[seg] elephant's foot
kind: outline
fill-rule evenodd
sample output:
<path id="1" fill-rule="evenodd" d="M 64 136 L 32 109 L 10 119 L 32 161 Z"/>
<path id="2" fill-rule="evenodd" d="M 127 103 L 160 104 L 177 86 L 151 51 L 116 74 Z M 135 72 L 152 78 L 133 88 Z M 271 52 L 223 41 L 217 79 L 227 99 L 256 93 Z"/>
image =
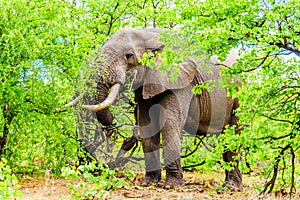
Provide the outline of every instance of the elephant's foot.
<path id="1" fill-rule="evenodd" d="M 239 192 L 243 191 L 243 188 L 242 183 L 232 180 L 227 181 L 223 186 L 223 188 L 225 191 L 229 191 L 227 190 L 234 192 Z"/>
<path id="2" fill-rule="evenodd" d="M 180 187 L 184 185 L 185 183 L 183 179 L 183 175 L 181 166 L 180 161 L 180 159 L 177 159 L 177 160 L 171 163 L 167 166 L 166 167 L 166 180 L 164 186 L 165 189 L 170 189 Z"/>
<path id="3" fill-rule="evenodd" d="M 181 177 L 175 176 L 167 176 L 164 186 L 164 189 L 168 189 L 177 188 L 182 186 L 186 184 L 185 183 L 182 177 L 181 175 Z"/>
<path id="4" fill-rule="evenodd" d="M 226 191 L 241 191 L 243 190 L 242 181 L 242 174 L 239 169 L 238 166 L 238 160 L 236 160 L 237 153 L 236 152 L 227 150 L 223 154 L 223 158 L 225 162 L 236 162 L 236 164 L 233 169 L 229 171 L 227 170 L 225 170 L 226 176 L 225 180 L 225 184 L 223 186 L 223 190 Z"/>
<path id="5" fill-rule="evenodd" d="M 166 181 L 164 187 L 164 188 L 168 190 L 168 189 L 177 188 L 183 186 L 185 183 L 183 179 L 183 175 L 181 171 L 180 172 L 172 173 L 168 173 L 167 171 L 167 176 Z"/>
<path id="6" fill-rule="evenodd" d="M 164 186 L 165 189 L 169 189 L 176 188 L 183 186 L 185 183 L 183 179 L 183 176 L 181 168 L 179 170 L 175 170 L 173 169 L 170 173 L 170 169 L 169 171 L 167 167 L 166 178 L 166 180 Z"/>
<path id="7" fill-rule="evenodd" d="M 160 169 L 159 171 L 147 172 L 146 171 L 146 175 L 145 178 L 140 181 L 140 185 L 143 186 L 155 185 L 158 184 L 161 179 L 161 174 Z"/>
<path id="8" fill-rule="evenodd" d="M 242 180 L 242 175 L 238 168 L 236 167 L 231 171 L 226 171 L 226 175 L 225 184 L 223 185 L 223 189 L 219 192 L 221 193 L 227 191 L 238 192 L 243 191 Z"/>

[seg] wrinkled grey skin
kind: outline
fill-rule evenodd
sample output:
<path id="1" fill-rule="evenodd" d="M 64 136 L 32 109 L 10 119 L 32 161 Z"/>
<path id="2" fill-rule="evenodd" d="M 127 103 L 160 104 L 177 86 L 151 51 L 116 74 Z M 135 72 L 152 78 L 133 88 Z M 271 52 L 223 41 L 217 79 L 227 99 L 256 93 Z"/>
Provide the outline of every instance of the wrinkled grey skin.
<path id="1" fill-rule="evenodd" d="M 136 117 L 140 132 L 144 154 L 146 175 L 141 184 L 146 185 L 159 182 L 161 178 L 160 147 L 160 134 L 162 137 L 162 143 L 164 163 L 166 170 L 166 176 L 165 187 L 170 188 L 182 185 L 184 184 L 180 160 L 180 135 L 183 129 L 190 133 L 195 135 L 218 134 L 222 133 L 226 125 L 237 125 L 237 118 L 232 111 L 239 106 L 236 99 L 226 97 L 226 90 L 216 87 L 214 91 L 210 92 L 205 91 L 200 95 L 194 95 L 191 91 L 192 87 L 207 80 L 219 80 L 219 62 L 214 58 L 210 61 L 211 71 L 209 74 L 202 66 L 204 62 L 195 62 L 191 60 L 186 60 L 180 66 L 179 78 L 174 82 L 170 82 L 155 69 L 151 69 L 141 65 L 139 61 L 143 54 L 150 51 L 159 53 L 163 51 L 164 45 L 157 41 L 161 30 L 157 29 L 124 29 L 117 32 L 103 45 L 101 50 L 105 60 L 99 61 L 101 68 L 100 72 L 101 76 L 96 78 L 97 86 L 96 104 L 102 102 L 108 94 L 110 87 L 117 83 L 124 84 L 125 80 L 126 71 L 135 69 L 137 73 L 135 77 L 133 87 L 135 91 L 135 100 L 137 104 Z M 232 189 L 242 189 L 242 175 L 236 166 L 232 171 L 226 171 L 225 187 Z M 113 117 L 108 109 L 97 111 L 97 117 L 99 122 L 104 125 L 108 125 L 112 123 Z M 226 162 L 234 161 L 232 157 L 236 155 L 233 151 L 227 151 L 222 155 Z M 228 57 L 229 62 L 235 59 Z"/>

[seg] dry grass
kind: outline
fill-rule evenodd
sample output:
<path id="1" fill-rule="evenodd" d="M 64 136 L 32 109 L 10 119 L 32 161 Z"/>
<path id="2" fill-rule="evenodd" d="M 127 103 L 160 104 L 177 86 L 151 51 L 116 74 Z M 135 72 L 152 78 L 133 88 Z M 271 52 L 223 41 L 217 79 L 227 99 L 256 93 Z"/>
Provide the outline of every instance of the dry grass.
<path id="1" fill-rule="evenodd" d="M 216 199 L 268 199 L 286 199 L 289 197 L 276 197 L 272 195 L 261 197 L 258 196 L 258 191 L 255 190 L 256 185 L 263 185 L 263 182 L 259 178 L 254 176 L 244 175 L 244 179 L 243 183 L 244 187 L 244 192 L 226 192 L 222 194 L 218 194 L 216 190 L 222 183 L 224 177 L 223 173 L 213 172 L 205 173 L 193 172 L 185 172 L 184 177 L 187 184 L 183 187 L 179 189 L 166 190 L 159 187 L 152 186 L 148 187 L 140 187 L 137 180 L 142 176 L 138 174 L 132 182 L 130 188 L 122 188 L 114 191 L 110 191 L 109 195 L 106 199 L 147 199 L 151 200 L 153 199 L 157 200 L 162 199 Z M 71 199 L 71 195 L 68 186 L 69 183 L 76 184 L 80 182 L 84 182 L 84 180 L 78 180 L 74 181 L 60 178 L 50 177 L 37 177 L 35 178 L 29 177 L 21 179 L 20 182 L 21 190 L 23 194 L 23 199 L 37 200 L 48 199 Z M 297 195 L 298 199 L 300 196 Z"/>

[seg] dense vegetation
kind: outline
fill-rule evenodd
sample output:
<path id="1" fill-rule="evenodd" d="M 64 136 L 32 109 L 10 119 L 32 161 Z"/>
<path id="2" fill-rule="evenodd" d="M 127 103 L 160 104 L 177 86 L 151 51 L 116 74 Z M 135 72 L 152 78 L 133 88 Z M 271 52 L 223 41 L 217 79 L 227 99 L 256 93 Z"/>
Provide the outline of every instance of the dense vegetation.
<path id="1" fill-rule="evenodd" d="M 77 165 L 80 159 L 87 155 L 76 133 L 76 126 L 72 109 L 60 109 L 74 96 L 73 87 L 81 64 L 93 49 L 101 44 L 115 31 L 125 27 L 158 27 L 173 30 L 185 41 L 189 48 L 183 48 L 183 52 L 165 52 L 167 66 L 171 66 L 170 60 L 175 61 L 187 55 L 198 55 L 199 51 L 208 55 L 216 54 L 222 61 L 231 49 L 239 51 L 240 58 L 233 67 L 226 67 L 222 73 L 228 80 L 238 76 L 242 86 L 237 92 L 234 85 L 227 85 L 231 95 L 239 98 L 240 107 L 237 112 L 244 129 L 240 135 L 234 135 L 232 130 L 228 129 L 224 135 L 220 136 L 216 144 L 213 138 L 215 149 L 210 151 L 205 151 L 205 157 L 197 156 L 188 157 L 184 162 L 188 165 L 207 159 L 200 169 L 209 169 L 220 160 L 224 145 L 220 145 L 219 142 L 227 144 L 226 148 L 237 149 L 242 159 L 242 170 L 246 172 L 255 171 L 266 178 L 267 183 L 259 188 L 262 193 L 280 190 L 293 194 L 299 186 L 300 169 L 297 167 L 300 143 L 300 120 L 299 105 L 300 87 L 299 83 L 300 69 L 299 59 L 300 53 L 300 5 L 298 0 L 240 0 L 232 1 L 218 0 L 210 1 L 169 0 L 160 1 L 152 0 L 114 1 L 110 0 L 66 1 L 55 0 L 51 1 L 33 0 L 1 0 L 0 5 L 0 155 L 0 180 L 12 180 L 4 184 L 7 188 L 16 181 L 14 174 L 51 173 L 59 175 L 71 161 Z M 118 118 L 117 124 L 133 124 L 132 116 L 126 117 Z M 114 114 L 122 113 L 122 106 L 114 106 Z M 165 37 L 166 44 L 173 44 L 174 37 Z M 124 135 L 127 130 L 131 130 L 131 126 L 120 130 Z M 198 137 L 194 143 L 189 143 L 192 149 L 192 145 L 197 146 Z"/>

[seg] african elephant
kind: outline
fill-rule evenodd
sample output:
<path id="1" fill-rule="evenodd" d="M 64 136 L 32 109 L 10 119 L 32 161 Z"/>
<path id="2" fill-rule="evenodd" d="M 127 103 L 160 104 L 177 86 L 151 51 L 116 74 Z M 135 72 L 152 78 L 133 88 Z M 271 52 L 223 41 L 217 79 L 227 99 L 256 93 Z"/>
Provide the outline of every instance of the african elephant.
<path id="1" fill-rule="evenodd" d="M 162 136 L 162 143 L 164 162 L 166 174 L 165 188 L 171 188 L 184 184 L 182 170 L 180 162 L 180 135 L 183 130 L 195 135 L 214 134 L 222 133 L 226 125 L 232 126 L 237 124 L 238 119 L 233 112 L 238 106 L 237 100 L 227 97 L 226 90 L 216 86 L 214 90 L 210 92 L 203 90 L 202 95 L 196 95 L 191 92 L 193 86 L 200 84 L 208 80 L 220 80 L 219 70 L 220 64 L 214 56 L 210 62 L 210 73 L 200 67 L 204 62 L 188 59 L 179 65 L 180 70 L 178 78 L 173 82 L 169 81 L 167 77 L 160 74 L 158 70 L 141 65 L 140 60 L 144 53 L 152 52 L 156 55 L 162 52 L 164 48 L 164 44 L 158 41 L 161 30 L 155 28 L 149 29 L 136 28 L 132 29 L 125 29 L 117 31 L 101 48 L 102 59 L 96 60 L 99 70 L 100 71 L 92 75 L 96 87 L 95 95 L 95 105 L 83 105 L 83 108 L 96 112 L 98 120 L 101 124 L 108 125 L 112 123 L 113 117 L 108 109 L 113 103 L 119 93 L 120 86 L 125 83 L 126 72 L 134 69 L 136 73 L 133 85 L 135 95 L 136 107 L 136 119 L 139 129 L 143 148 L 146 174 L 141 183 L 143 185 L 148 185 L 160 181 L 161 177 L 160 146 L 160 132 Z M 226 170 L 225 187 L 232 189 L 242 189 L 242 176 L 236 164 L 233 170 Z M 227 162 L 233 161 L 237 162 L 233 158 L 237 154 L 231 151 L 227 151 L 223 153 L 223 159 Z M 227 60 L 229 63 L 236 58 L 229 57 Z M 160 62 L 159 57 L 156 62 Z"/>

